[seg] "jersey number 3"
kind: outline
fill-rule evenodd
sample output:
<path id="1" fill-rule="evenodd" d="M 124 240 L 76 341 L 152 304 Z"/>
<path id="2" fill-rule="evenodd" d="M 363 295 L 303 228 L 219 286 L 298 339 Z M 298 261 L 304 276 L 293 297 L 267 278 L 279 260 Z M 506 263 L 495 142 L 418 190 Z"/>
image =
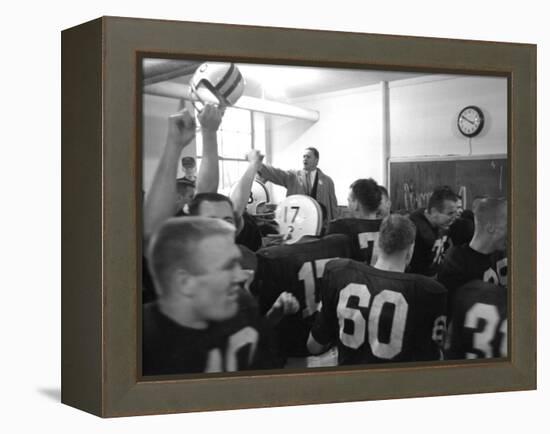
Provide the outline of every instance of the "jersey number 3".
<path id="1" fill-rule="evenodd" d="M 466 358 L 471 359 L 480 357 L 484 358 L 501 357 L 507 357 L 507 319 L 503 319 L 498 328 L 500 320 L 499 313 L 495 305 L 481 303 L 477 303 L 467 312 L 464 323 L 464 327 L 473 330 L 473 336 L 472 347 L 478 353 L 466 352 Z M 498 349 L 494 349 L 494 343 L 496 342 L 500 333 L 500 344 Z"/>

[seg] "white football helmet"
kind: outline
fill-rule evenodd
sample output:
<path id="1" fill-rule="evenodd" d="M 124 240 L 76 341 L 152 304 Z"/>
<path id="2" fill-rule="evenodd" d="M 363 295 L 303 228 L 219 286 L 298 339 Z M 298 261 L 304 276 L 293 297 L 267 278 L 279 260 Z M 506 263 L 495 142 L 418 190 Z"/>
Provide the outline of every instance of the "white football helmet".
<path id="1" fill-rule="evenodd" d="M 259 180 L 255 179 L 252 185 L 251 190 L 248 201 L 246 207 L 246 211 L 251 215 L 262 215 L 265 211 L 265 205 L 269 204 L 270 200 L 269 192 L 263 183 Z M 231 188 L 231 192 L 227 195 L 231 197 L 237 185 L 238 184 L 234 184 Z"/>
<path id="2" fill-rule="evenodd" d="M 320 235 L 322 227 L 322 211 L 318 202 L 309 196 L 303 195 L 292 195 L 285 198 L 277 207 L 275 214 L 275 219 L 279 226 L 279 231 L 283 238 L 284 244 L 293 244 L 300 240 L 303 236 L 316 236 Z"/>
<path id="3" fill-rule="evenodd" d="M 200 65 L 195 72 L 190 81 L 190 87 L 192 93 L 202 105 L 208 102 L 216 104 L 223 107 L 233 106 L 243 94 L 245 85 L 244 79 L 236 65 L 233 63 L 212 63 L 208 62 Z M 200 111 L 202 111 L 202 107 L 195 107 Z"/>

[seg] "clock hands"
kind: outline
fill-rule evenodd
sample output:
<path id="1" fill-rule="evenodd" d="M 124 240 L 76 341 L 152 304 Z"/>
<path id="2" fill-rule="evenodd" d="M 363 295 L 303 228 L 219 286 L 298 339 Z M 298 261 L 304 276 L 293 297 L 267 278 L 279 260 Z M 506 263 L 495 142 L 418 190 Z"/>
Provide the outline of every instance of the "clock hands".
<path id="1" fill-rule="evenodd" d="M 469 123 L 473 125 L 475 125 L 475 123 L 463 115 L 462 114 L 461 119 L 462 119 L 466 120 Z"/>

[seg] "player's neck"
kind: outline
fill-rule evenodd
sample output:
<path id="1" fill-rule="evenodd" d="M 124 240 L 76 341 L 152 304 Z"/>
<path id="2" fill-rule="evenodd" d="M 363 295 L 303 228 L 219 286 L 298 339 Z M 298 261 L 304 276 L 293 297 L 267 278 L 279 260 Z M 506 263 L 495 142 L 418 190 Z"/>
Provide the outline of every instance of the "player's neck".
<path id="1" fill-rule="evenodd" d="M 378 219 L 377 212 L 372 212 L 359 209 L 357 218 L 369 220 L 376 220 Z"/>
<path id="2" fill-rule="evenodd" d="M 406 262 L 404 259 L 391 257 L 385 257 L 379 256 L 374 266 L 375 268 L 383 271 L 398 272 L 404 272 L 406 268 Z"/>
<path id="3" fill-rule="evenodd" d="M 208 322 L 196 318 L 188 304 L 180 302 L 171 298 L 161 298 L 158 302 L 159 309 L 162 313 L 180 326 L 195 329 L 206 329 L 208 325 Z"/>
<path id="4" fill-rule="evenodd" d="M 493 253 L 495 249 L 493 247 L 491 244 L 484 240 L 482 236 L 477 236 L 475 234 L 469 244 L 469 247 L 475 251 L 484 254 L 488 254 Z"/>

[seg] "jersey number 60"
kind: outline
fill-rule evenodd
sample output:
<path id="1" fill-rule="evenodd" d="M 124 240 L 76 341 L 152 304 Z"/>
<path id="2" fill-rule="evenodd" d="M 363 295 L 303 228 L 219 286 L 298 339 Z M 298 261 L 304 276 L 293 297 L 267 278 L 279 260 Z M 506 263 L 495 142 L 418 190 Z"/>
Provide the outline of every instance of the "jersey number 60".
<path id="1" fill-rule="evenodd" d="M 356 349 L 362 345 L 367 337 L 366 332 L 367 322 L 359 308 L 368 309 L 368 340 L 372 353 L 377 357 L 383 359 L 391 359 L 401 352 L 403 344 L 403 339 L 408 309 L 408 304 L 402 294 L 391 290 L 384 290 L 372 297 L 366 285 L 354 283 L 349 283 L 340 293 L 337 311 L 340 329 L 340 340 L 345 346 Z M 379 341 L 379 329 L 382 310 L 386 304 L 394 305 L 394 310 L 391 324 L 389 341 L 385 343 Z M 349 334 L 345 332 L 345 323 L 350 320 L 353 324 L 353 333 Z M 358 301 L 357 308 L 349 307 L 348 304 L 350 297 L 356 297 Z"/>

